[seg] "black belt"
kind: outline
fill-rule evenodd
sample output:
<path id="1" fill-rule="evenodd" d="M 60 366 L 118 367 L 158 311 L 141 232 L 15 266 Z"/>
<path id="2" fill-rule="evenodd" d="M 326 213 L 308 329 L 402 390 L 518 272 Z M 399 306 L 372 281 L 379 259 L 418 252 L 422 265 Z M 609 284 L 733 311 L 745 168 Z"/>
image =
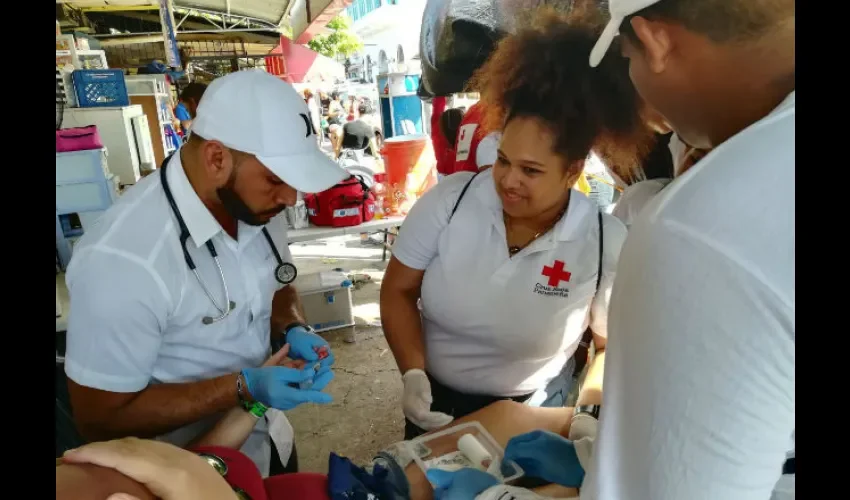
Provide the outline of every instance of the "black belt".
<path id="1" fill-rule="evenodd" d="M 783 475 L 789 475 L 787 474 L 794 475 L 795 473 L 795 457 L 787 459 L 783 465 L 783 469 L 782 471 Z"/>

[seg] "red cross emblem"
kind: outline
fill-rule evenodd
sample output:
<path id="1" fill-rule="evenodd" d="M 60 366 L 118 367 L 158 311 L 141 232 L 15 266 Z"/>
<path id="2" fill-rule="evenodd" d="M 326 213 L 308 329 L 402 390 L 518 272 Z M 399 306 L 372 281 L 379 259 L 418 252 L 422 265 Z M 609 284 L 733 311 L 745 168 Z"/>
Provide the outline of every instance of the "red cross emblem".
<path id="1" fill-rule="evenodd" d="M 561 281 L 569 281 L 571 277 L 571 273 L 565 270 L 565 263 L 559 260 L 555 260 L 553 266 L 544 266 L 541 274 L 549 278 L 548 281 L 548 286 L 557 287 Z"/>

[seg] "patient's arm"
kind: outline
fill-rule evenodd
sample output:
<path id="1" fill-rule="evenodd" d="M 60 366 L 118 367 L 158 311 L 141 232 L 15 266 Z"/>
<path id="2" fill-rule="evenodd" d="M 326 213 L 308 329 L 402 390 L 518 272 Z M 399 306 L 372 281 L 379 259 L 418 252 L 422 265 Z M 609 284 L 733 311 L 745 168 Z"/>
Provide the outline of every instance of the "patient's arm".
<path id="1" fill-rule="evenodd" d="M 452 422 L 448 427 L 471 421 L 478 421 L 503 448 L 512 437 L 538 429 L 542 429 L 565 434 L 569 432 L 569 425 L 573 412 L 573 408 L 546 408 L 532 407 L 511 401 L 500 401 Z M 429 500 L 433 498 L 431 486 L 416 463 L 412 462 L 405 470 L 411 489 L 411 500 Z M 578 497 L 578 491 L 573 488 L 567 488 L 556 485 L 549 485 L 534 491 L 542 495 L 554 498 L 565 498 Z"/>
<path id="2" fill-rule="evenodd" d="M 185 447 L 192 448 L 202 446 L 221 446 L 239 450 L 244 444 L 254 429 L 259 418 L 241 407 L 237 407 L 232 409 L 219 420 L 214 427 L 204 434 L 196 438 Z M 289 344 L 285 344 L 279 351 L 271 356 L 262 366 L 282 366 L 302 370 L 307 362 L 301 360 L 294 360 L 287 357 L 290 349 Z"/>

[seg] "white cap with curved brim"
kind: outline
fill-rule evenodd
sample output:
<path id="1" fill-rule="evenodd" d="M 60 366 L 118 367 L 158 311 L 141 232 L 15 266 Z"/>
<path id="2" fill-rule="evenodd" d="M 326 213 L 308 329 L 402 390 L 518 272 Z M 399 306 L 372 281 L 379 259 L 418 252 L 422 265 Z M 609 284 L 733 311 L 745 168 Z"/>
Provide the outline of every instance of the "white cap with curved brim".
<path id="1" fill-rule="evenodd" d="M 634 14 L 643 9 L 659 2 L 661 0 L 609 0 L 609 10 L 611 15 L 611 19 L 606 26 L 592 50 L 589 57 L 589 62 L 591 67 L 597 67 L 600 63 L 609 49 L 613 41 L 618 34 L 621 25 L 625 18 Z"/>
<path id="2" fill-rule="evenodd" d="M 319 149 L 314 128 L 307 105 L 299 93 L 288 83 L 262 70 L 243 70 L 215 79 L 206 90 L 197 108 L 197 115 L 192 124 L 192 132 L 207 140 L 217 140 L 229 148 L 255 155 L 258 160 L 285 183 L 304 193 L 315 193 L 327 189 L 345 179 L 350 174 Z"/>

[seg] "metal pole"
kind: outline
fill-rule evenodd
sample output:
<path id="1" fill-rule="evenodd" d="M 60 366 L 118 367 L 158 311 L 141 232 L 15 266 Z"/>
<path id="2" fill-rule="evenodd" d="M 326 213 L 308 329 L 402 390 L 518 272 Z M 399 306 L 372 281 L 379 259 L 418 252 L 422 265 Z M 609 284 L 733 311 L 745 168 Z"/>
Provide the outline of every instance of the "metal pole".
<path id="1" fill-rule="evenodd" d="M 159 0 L 159 4 L 160 18 L 164 40 L 166 59 L 166 63 L 170 68 L 182 68 L 176 36 L 176 30 L 174 16 L 174 10 L 172 0 Z"/>
<path id="2" fill-rule="evenodd" d="M 389 101 L 389 107 L 391 122 L 391 128 L 392 136 L 395 137 L 396 135 L 396 118 L 394 113 L 393 98 L 393 89 L 392 74 L 388 73 L 387 78 L 387 93 Z"/>

